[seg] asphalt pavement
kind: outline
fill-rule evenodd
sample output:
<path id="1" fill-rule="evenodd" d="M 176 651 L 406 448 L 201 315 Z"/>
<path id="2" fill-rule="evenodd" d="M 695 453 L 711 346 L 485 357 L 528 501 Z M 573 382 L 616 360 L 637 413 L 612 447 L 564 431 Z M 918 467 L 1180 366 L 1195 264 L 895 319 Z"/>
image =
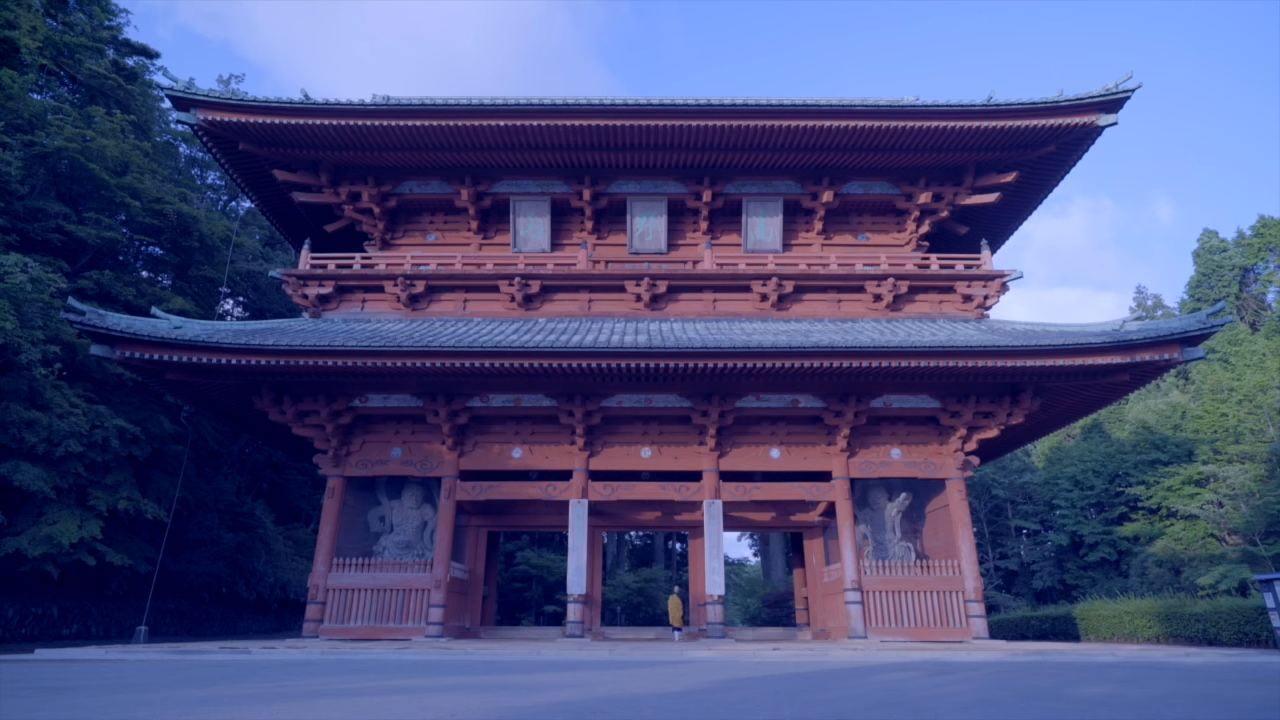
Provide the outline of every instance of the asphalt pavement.
<path id="1" fill-rule="evenodd" d="M 152 718 L 343 719 L 359 718 L 644 719 L 723 718 L 727 719 L 940 718 L 959 720 L 1195 719 L 1280 720 L 1280 652 L 1070 647 L 1067 651 L 907 647 L 878 652 L 811 650 L 806 646 L 704 646 L 698 653 L 659 644 L 557 643 L 467 646 L 402 644 L 207 646 L 66 650 L 0 659 L 0 716 L 3 720 Z"/>

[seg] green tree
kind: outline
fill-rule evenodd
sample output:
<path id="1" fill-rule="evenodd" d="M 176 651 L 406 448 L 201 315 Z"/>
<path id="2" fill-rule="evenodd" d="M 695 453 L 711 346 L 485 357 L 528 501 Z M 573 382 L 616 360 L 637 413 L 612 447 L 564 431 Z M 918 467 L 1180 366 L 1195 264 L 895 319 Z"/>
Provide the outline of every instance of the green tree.
<path id="1" fill-rule="evenodd" d="M 127 37 L 127 13 L 109 0 L 15 0 L 0 7 L 0 381 L 0 583 L 43 597 L 91 596 L 102 602 L 141 605 L 190 440 L 190 455 L 158 590 L 200 601 L 278 603 L 300 599 L 317 515 L 320 480 L 305 458 L 311 453 L 282 432 L 264 444 L 239 423 L 191 412 L 114 364 L 91 356 L 88 343 L 60 318 L 67 295 L 112 310 L 144 315 L 150 306 L 199 318 L 267 318 L 296 314 L 266 272 L 294 264 L 292 250 L 247 203 L 189 132 L 175 125 L 152 76 L 158 70 L 156 51 Z"/>

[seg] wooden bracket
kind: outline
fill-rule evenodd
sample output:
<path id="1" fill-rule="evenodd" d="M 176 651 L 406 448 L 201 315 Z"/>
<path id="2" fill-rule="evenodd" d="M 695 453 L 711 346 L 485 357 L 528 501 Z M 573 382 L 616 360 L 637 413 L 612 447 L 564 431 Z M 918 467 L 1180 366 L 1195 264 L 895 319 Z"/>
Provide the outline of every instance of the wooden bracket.
<path id="1" fill-rule="evenodd" d="M 761 309 L 780 309 L 780 304 L 783 298 L 793 292 L 795 288 L 795 280 L 781 280 L 775 276 L 766 281 L 758 280 L 751 281 L 751 289 L 755 296 L 752 301 L 754 307 Z"/>
<path id="2" fill-rule="evenodd" d="M 874 310 L 883 310 L 889 308 L 898 296 L 906 293 L 911 285 L 909 281 L 899 281 L 893 278 L 882 281 L 865 281 L 864 286 L 865 290 L 871 297 L 868 307 Z"/>
<path id="3" fill-rule="evenodd" d="M 870 399 L 853 396 L 825 398 L 828 409 L 820 413 L 825 424 L 833 428 L 835 432 L 835 452 L 846 454 L 849 452 L 853 430 L 858 427 L 865 425 L 869 417 Z"/>
<path id="4" fill-rule="evenodd" d="M 293 302 L 303 308 L 307 316 L 313 318 L 319 317 L 323 311 L 332 309 L 338 305 L 338 299 L 335 281 L 304 281 L 294 277 L 286 276 L 282 281 L 282 287 Z"/>
<path id="5" fill-rule="evenodd" d="M 320 395 L 299 398 L 291 395 L 282 395 L 265 386 L 253 400 L 256 408 L 267 413 L 269 420 L 288 426 L 294 434 L 309 439 L 320 454 L 313 459 L 322 469 L 330 472 L 339 470 L 352 447 L 349 429 L 357 413 L 350 406 L 352 397 Z"/>
<path id="6" fill-rule="evenodd" d="M 955 283 L 955 292 L 962 297 L 962 301 L 957 304 L 957 309 L 968 311 L 985 310 L 992 308 L 1007 290 L 1004 280 L 999 279 L 992 281 L 960 281 Z"/>
<path id="7" fill-rule="evenodd" d="M 517 277 L 512 280 L 498 282 L 498 290 L 504 297 L 504 303 L 507 308 L 524 310 L 535 309 L 539 304 L 539 295 L 542 289 L 542 280 L 526 280 L 521 277 Z"/>
<path id="8" fill-rule="evenodd" d="M 836 194 L 836 190 L 829 177 L 825 177 L 818 183 L 809 183 L 805 188 L 808 192 L 813 193 L 813 197 L 809 199 L 804 199 L 800 201 L 802 207 L 813 211 L 812 224 L 810 230 L 802 235 L 802 239 L 820 241 L 826 237 L 825 224 L 825 217 L 827 212 L 840 206 L 840 200 Z"/>
<path id="9" fill-rule="evenodd" d="M 943 401 L 943 410 L 938 416 L 939 424 L 952 430 L 947 446 L 949 450 L 959 455 L 968 455 L 974 452 L 983 441 L 998 436 L 1005 427 L 1023 422 L 1029 413 L 1038 407 L 1040 401 L 1029 386 L 1025 386 L 1014 396 L 1006 395 L 997 399 L 972 396 L 960 398 L 948 398 Z"/>
<path id="10" fill-rule="evenodd" d="M 600 405 L 599 401 L 591 400 L 579 394 L 559 400 L 559 421 L 572 429 L 575 447 L 581 451 L 586 451 L 588 447 L 589 428 L 600 423 L 603 414 L 597 410 Z"/>
<path id="11" fill-rule="evenodd" d="M 475 183 L 471 176 L 466 176 L 461 183 L 454 185 L 460 196 L 453 200 L 455 206 L 466 211 L 468 215 L 468 233 L 472 239 L 477 240 L 482 239 L 482 212 L 490 208 L 493 202 L 493 197 L 480 198 L 481 194 L 489 188 L 489 183 Z"/>
<path id="12" fill-rule="evenodd" d="M 660 296 L 666 293 L 670 282 L 666 280 L 656 280 L 646 277 L 638 281 L 630 280 L 624 282 L 625 289 L 631 296 L 633 309 L 642 309 L 649 310 L 656 309 L 659 305 Z"/>
<path id="13" fill-rule="evenodd" d="M 722 208 L 726 198 L 713 196 L 724 189 L 724 183 L 714 183 L 710 177 L 704 177 L 700 183 L 686 183 L 690 190 L 694 194 L 694 198 L 686 198 L 685 203 L 687 208 L 698 211 L 699 215 L 695 231 L 688 235 L 689 239 L 700 240 L 706 240 L 712 237 L 710 227 L 710 216 L 712 211 Z"/>
<path id="14" fill-rule="evenodd" d="M 720 431 L 732 424 L 736 416 L 736 411 L 732 409 L 735 403 L 734 399 L 719 395 L 712 395 L 708 397 L 695 397 L 690 399 L 694 407 L 694 411 L 691 415 L 692 423 L 701 428 L 702 441 L 708 451 L 718 453 L 722 448 Z"/>
<path id="15" fill-rule="evenodd" d="M 586 176 L 583 182 L 571 184 L 572 189 L 580 196 L 569 200 L 570 206 L 583 211 L 582 225 L 581 230 L 575 233 L 574 237 L 579 240 L 596 239 L 598 235 L 596 212 L 605 208 L 608 203 L 608 197 L 598 197 L 607 187 L 606 183 L 594 182 L 591 176 Z"/>
<path id="16" fill-rule="evenodd" d="M 402 276 L 393 281 L 383 281 L 384 291 L 393 297 L 393 306 L 400 310 L 411 311 L 423 309 L 429 304 L 428 284 L 426 280 L 409 280 Z"/>
<path id="17" fill-rule="evenodd" d="M 470 417 L 470 411 L 466 410 L 467 398 L 442 395 L 427 395 L 422 397 L 427 422 L 438 427 L 441 432 L 441 444 L 445 451 L 453 453 L 458 452 L 463 431 Z"/>

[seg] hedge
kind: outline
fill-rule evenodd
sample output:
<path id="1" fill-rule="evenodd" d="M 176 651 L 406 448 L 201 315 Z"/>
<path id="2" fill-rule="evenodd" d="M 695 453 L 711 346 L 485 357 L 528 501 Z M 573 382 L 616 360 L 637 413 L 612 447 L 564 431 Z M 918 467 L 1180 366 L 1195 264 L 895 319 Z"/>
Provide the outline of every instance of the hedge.
<path id="1" fill-rule="evenodd" d="M 66 640 L 89 640 L 128 641 L 141 621 L 142 604 L 138 602 L 125 603 L 76 599 L 35 599 L 29 598 L 0 600 L 0 643 L 33 643 Z M 300 630 L 303 611 L 303 603 L 284 603 L 278 606 L 220 605 L 157 601 L 152 606 L 147 623 L 152 637 L 197 637 L 230 636 Z"/>
<path id="2" fill-rule="evenodd" d="M 995 615 L 989 619 L 991 634 L 994 639 L 1019 640 L 1156 643 L 1236 647 L 1249 646 L 1274 646 L 1273 634 L 1265 608 L 1259 598 L 1222 597 L 1218 598 L 1165 597 L 1130 597 L 1088 600 L 1073 606 L 1059 606 Z"/>

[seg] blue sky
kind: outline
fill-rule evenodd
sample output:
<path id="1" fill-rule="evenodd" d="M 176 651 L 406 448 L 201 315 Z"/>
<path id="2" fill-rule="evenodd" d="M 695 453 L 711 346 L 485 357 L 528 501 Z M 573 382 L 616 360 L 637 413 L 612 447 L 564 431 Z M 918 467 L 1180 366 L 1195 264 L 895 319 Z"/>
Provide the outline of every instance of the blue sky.
<path id="1" fill-rule="evenodd" d="M 1143 284 L 1175 300 L 1191 271 L 1190 252 L 1202 227 L 1228 233 L 1252 223 L 1259 213 L 1280 215 L 1280 2 L 855 2 L 481 2 L 241 0 L 230 2 L 125 0 L 134 15 L 135 36 L 159 49 L 172 73 L 211 86 L 219 73 L 245 73 L 247 91 L 266 95 L 366 98 L 375 93 L 402 95 L 556 95 L 887 97 L 917 96 L 934 100 L 1035 97 L 1092 90 L 1132 72 L 1144 85 L 1113 127 L 997 257 L 997 266 L 1026 272 L 992 315 L 1011 319 L 1074 322 L 1124 317 L 1135 284 Z"/>
<path id="2" fill-rule="evenodd" d="M 240 0 L 233 2 L 129 0 L 138 37 L 160 50 L 170 71 L 209 86 L 219 73 L 243 72 L 249 92 L 271 95 L 364 98 L 376 93 L 415 95 L 845 96 L 956 99 L 1033 97 L 1092 90 L 1132 72 L 1144 87 L 1068 179 L 997 256 L 998 266 L 1026 273 L 993 313 L 997 317 L 1072 322 L 1125 316 L 1134 285 L 1141 283 L 1175 300 L 1190 273 L 1190 252 L 1202 227 L 1228 233 L 1252 223 L 1259 213 L 1280 214 L 1280 2 L 853 2 L 480 2 Z"/>

